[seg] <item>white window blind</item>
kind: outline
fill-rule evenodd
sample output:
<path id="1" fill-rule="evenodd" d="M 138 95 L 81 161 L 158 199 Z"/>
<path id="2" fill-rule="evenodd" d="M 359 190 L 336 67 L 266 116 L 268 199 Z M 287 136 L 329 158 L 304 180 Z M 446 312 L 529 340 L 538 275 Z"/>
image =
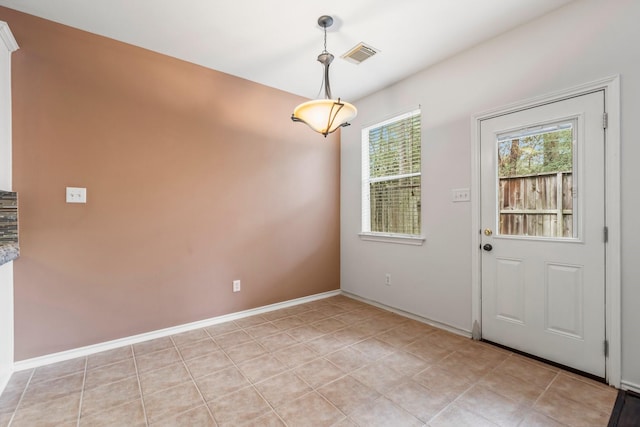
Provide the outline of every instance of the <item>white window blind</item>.
<path id="1" fill-rule="evenodd" d="M 401 235 L 416 236 L 421 234 L 421 121 L 420 110 L 416 110 L 363 129 L 362 134 L 362 232 L 367 233 L 379 233 L 389 235 Z"/>

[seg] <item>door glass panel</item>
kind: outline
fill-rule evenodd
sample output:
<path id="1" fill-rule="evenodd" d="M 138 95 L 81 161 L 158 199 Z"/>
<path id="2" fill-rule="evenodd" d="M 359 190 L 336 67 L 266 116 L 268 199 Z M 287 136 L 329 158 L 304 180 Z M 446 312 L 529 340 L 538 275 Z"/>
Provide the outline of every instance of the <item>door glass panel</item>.
<path id="1" fill-rule="evenodd" d="M 564 239 L 577 237 L 576 217 L 577 198 L 574 187 L 576 156 L 576 120 L 566 120 L 512 131 L 498 135 L 497 139 L 498 191 L 497 227 L 499 235 L 536 237 Z"/>

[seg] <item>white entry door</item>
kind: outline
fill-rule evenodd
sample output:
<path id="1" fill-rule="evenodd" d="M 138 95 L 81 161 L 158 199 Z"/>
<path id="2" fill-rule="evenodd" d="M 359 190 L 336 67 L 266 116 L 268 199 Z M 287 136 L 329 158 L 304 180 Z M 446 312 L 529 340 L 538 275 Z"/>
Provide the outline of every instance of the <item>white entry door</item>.
<path id="1" fill-rule="evenodd" d="M 605 374 L 605 250 L 604 91 L 599 91 L 487 119 L 481 122 L 481 154 L 482 338 L 604 378 Z"/>

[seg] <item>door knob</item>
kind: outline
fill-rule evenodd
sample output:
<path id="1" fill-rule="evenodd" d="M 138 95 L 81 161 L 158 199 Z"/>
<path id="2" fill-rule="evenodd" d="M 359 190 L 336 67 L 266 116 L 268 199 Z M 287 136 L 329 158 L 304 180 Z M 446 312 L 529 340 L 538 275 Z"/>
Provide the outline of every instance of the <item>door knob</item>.
<path id="1" fill-rule="evenodd" d="M 483 247 L 483 249 L 486 251 L 491 251 L 492 249 L 492 245 L 487 243 L 487 245 L 486 243 Z"/>

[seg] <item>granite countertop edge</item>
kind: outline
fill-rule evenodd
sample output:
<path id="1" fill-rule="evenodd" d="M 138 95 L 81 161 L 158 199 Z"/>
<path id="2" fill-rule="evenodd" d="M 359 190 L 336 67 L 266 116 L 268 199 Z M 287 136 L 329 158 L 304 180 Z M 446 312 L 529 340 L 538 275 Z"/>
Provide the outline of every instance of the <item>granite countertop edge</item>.
<path id="1" fill-rule="evenodd" d="M 0 265 L 2 265 L 18 258 L 20 254 L 19 247 L 17 243 L 8 243 L 2 242 L 0 245 Z"/>

